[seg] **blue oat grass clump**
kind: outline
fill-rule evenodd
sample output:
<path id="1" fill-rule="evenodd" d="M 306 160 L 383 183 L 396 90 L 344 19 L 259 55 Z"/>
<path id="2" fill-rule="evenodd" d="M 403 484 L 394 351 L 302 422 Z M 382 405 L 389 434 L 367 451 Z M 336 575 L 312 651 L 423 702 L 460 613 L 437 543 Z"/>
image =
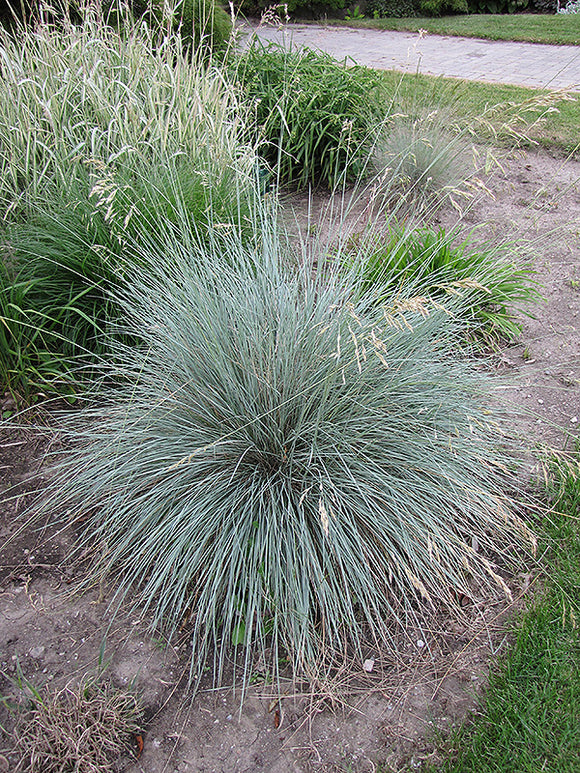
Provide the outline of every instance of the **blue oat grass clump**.
<path id="1" fill-rule="evenodd" d="M 256 651 L 278 663 L 285 652 L 297 673 L 313 673 L 322 656 L 359 650 L 367 640 L 393 644 L 396 632 L 444 605 L 452 609 L 458 593 L 509 591 L 494 562 L 532 539 L 508 495 L 510 455 L 506 438 L 490 405 L 491 380 L 457 354 L 462 332 L 457 316 L 411 291 L 370 303 L 352 287 L 358 273 L 292 266 L 284 257 L 284 247 L 274 228 L 263 228 L 256 250 L 230 233 L 211 248 L 186 248 L 168 238 L 164 253 L 141 257 L 158 268 L 130 276 L 128 290 L 118 299 L 125 311 L 127 328 L 142 341 L 139 347 L 118 345 L 97 400 L 64 422 L 72 446 L 56 467 L 51 490 L 42 507 L 65 511 L 82 526 L 81 549 L 92 548 L 92 579 L 112 578 L 118 601 L 130 599 L 157 625 L 176 631 L 188 619 L 192 637 L 192 676 L 197 678 L 211 650 L 220 671 L 233 652 L 242 659 L 247 677 Z"/>

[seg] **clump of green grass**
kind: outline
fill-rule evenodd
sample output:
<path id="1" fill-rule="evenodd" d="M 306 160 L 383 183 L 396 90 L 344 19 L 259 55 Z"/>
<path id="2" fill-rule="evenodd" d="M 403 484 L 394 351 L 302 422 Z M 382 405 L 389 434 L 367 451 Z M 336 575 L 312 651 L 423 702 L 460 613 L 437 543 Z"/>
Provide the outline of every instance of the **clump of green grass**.
<path id="1" fill-rule="evenodd" d="M 384 118 L 386 97 L 381 88 L 381 77 L 370 69 L 338 62 L 328 55 L 310 50 L 290 51 L 274 44 L 265 45 L 256 41 L 235 62 L 235 74 L 247 99 L 254 105 L 257 136 L 260 152 L 272 168 L 278 181 L 302 188 L 309 186 L 333 188 L 340 182 L 356 179 L 365 170 L 378 128 Z"/>
<path id="2" fill-rule="evenodd" d="M 498 773 L 502 771 L 565 773 L 577 772 L 580 749 L 580 666 L 578 585 L 580 581 L 580 536 L 577 516 L 580 511 L 580 468 L 577 456 L 569 462 L 553 460 L 548 467 L 547 491 L 551 502 L 550 512 L 543 522 L 544 573 L 530 609 L 514 625 L 515 642 L 505 658 L 492 673 L 489 688 L 478 712 L 449 743 L 449 758 L 441 769 L 450 773 Z"/>
<path id="3" fill-rule="evenodd" d="M 358 276 L 313 269 L 312 263 L 290 270 L 286 243 L 273 216 L 261 211 L 254 220 L 255 248 L 234 232 L 207 247 L 167 237 L 164 249 L 141 257 L 157 271 L 133 274 L 127 290 L 119 298 L 130 332 L 138 333 L 142 346 L 119 345 L 95 404 L 69 417 L 62 430 L 71 443 L 70 454 L 57 466 L 42 509 L 71 514 L 82 528 L 81 548 L 95 558 L 89 581 L 115 576 L 115 600 L 132 599 L 152 623 L 175 631 L 189 618 L 192 638 L 192 679 L 197 679 L 212 647 L 219 679 L 226 657 L 240 661 L 247 680 L 255 653 L 270 660 L 276 675 L 281 653 L 287 653 L 296 673 L 312 673 L 346 651 L 359 652 L 369 639 L 392 647 L 399 631 L 443 606 L 455 610 L 457 593 L 508 591 L 492 557 L 532 539 L 509 495 L 511 456 L 488 399 L 493 382 L 458 356 L 457 342 L 463 331 L 457 316 L 419 296 L 383 293 L 383 304 L 352 300 Z"/>
<path id="4" fill-rule="evenodd" d="M 132 736 L 139 732 L 142 712 L 136 699 L 132 694 L 92 683 L 83 683 L 79 685 L 68 685 L 61 689 L 35 689 L 30 700 L 31 709 L 19 714 L 14 732 L 18 759 L 15 771 L 22 773 L 113 773 L 117 768 L 118 761 L 131 749 Z"/>
<path id="5" fill-rule="evenodd" d="M 34 282 L 13 274 L 0 262 L 0 379 L 4 390 L 11 392 L 15 397 L 37 394 L 49 383 L 61 380 L 64 370 L 63 365 L 50 350 L 45 340 L 43 316 L 30 299 Z"/>
<path id="6" fill-rule="evenodd" d="M 420 293 L 444 305 L 451 294 L 463 297 L 461 309 L 469 336 L 494 347 L 504 340 L 513 340 L 520 334 L 520 326 L 513 316 L 514 308 L 529 306 L 539 296 L 532 279 L 533 271 L 531 264 L 510 252 L 505 245 L 484 245 L 475 248 L 469 239 L 458 243 L 442 229 L 406 227 L 392 227 L 386 236 L 373 235 L 360 237 L 369 241 L 362 253 L 363 259 L 357 254 L 360 244 L 356 239 L 353 246 L 354 262 L 359 268 L 361 280 L 360 292 L 380 303 L 384 298 L 383 293 L 394 294 L 398 288 L 412 282 Z"/>

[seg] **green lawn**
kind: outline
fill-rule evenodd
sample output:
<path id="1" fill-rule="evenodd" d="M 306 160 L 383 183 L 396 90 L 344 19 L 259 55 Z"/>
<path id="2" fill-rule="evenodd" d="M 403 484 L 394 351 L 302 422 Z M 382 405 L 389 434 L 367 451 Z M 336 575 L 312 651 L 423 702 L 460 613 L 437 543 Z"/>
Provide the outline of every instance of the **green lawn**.
<path id="1" fill-rule="evenodd" d="M 524 129 L 523 118 L 534 124 L 528 131 L 530 142 L 523 141 L 524 147 L 534 143 L 559 154 L 578 153 L 580 141 L 580 94 L 558 103 L 556 110 L 534 106 L 545 96 L 549 101 L 558 98 L 549 92 L 508 85 L 498 85 L 417 74 L 403 74 L 393 71 L 384 71 L 383 76 L 388 87 L 388 92 L 395 94 L 394 100 L 397 108 L 411 113 L 439 109 L 448 113 L 449 119 L 471 129 L 479 138 L 514 142 L 506 124 L 516 131 Z"/>
<path id="2" fill-rule="evenodd" d="M 432 18 L 398 18 L 350 20 L 342 20 L 328 19 L 327 24 L 346 26 L 418 32 L 421 28 L 432 34 L 472 37 L 496 40 L 508 40 L 541 43 L 580 45 L 580 14 L 560 15 L 521 14 L 513 15 L 488 15 L 474 14 Z"/>
<path id="3" fill-rule="evenodd" d="M 447 760 L 438 770 L 443 773 L 577 773 L 580 769 L 580 606 L 577 598 L 580 585 L 580 535 L 578 521 L 580 510 L 580 472 L 554 464 L 549 488 L 554 509 L 539 527 L 545 538 L 539 555 L 544 554 L 543 565 L 545 573 L 540 579 L 535 601 L 514 630 L 515 641 L 513 647 L 491 675 L 489 689 L 477 715 L 448 741 Z"/>

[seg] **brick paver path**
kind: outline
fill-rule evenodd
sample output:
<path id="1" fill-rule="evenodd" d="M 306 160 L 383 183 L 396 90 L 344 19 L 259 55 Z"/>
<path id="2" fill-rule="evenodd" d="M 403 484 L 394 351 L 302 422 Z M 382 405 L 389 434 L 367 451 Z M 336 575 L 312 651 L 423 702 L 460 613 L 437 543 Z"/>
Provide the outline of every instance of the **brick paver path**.
<path id="1" fill-rule="evenodd" d="M 314 25 L 289 24 L 282 28 L 264 27 L 252 31 L 263 40 L 273 40 L 297 47 L 308 47 L 325 51 L 341 60 L 348 57 L 360 64 L 380 69 L 391 69 L 472 80 L 511 84 L 539 88 L 580 90 L 580 46 L 562 46 L 429 35 L 422 36 L 412 33 Z"/>

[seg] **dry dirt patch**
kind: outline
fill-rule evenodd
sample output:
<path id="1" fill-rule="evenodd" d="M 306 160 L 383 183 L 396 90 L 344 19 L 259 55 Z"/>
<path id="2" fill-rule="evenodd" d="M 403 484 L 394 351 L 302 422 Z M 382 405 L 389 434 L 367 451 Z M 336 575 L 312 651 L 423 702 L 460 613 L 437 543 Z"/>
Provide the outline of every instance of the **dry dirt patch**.
<path id="1" fill-rule="evenodd" d="M 69 590 L 83 568 L 66 562 L 71 535 L 29 528 L 15 534 L 15 525 L 32 489 L 42 483 L 38 475 L 49 438 L 40 428 L 1 436 L 0 484 L 5 494 L 0 521 L 0 541 L 13 538 L 0 554 L 0 640 L 1 696 L 14 695 L 19 672 L 36 687 L 49 683 L 61 686 L 106 666 L 104 677 L 120 688 L 134 687 L 148 709 L 142 754 L 120 760 L 117 767 L 127 773 L 243 773 L 303 771 L 374 771 L 379 764 L 386 771 L 417 767 L 435 751 L 430 739 L 435 725 L 444 729 L 463 718 L 472 707 L 485 683 L 489 661 L 506 645 L 504 623 L 513 606 L 475 599 L 465 608 L 466 620 L 460 624 L 443 618 L 434 622 L 434 631 L 409 631 L 396 659 L 369 649 L 372 671 L 365 671 L 362 663 L 353 663 L 349 671 L 336 674 L 333 684 L 285 685 L 278 696 L 259 667 L 240 713 L 239 696 L 226 689 L 204 689 L 191 701 L 186 687 L 188 638 L 170 644 L 150 634 L 144 621 L 122 612 L 113 618 L 98 589 L 70 598 Z M 534 308 L 534 319 L 522 316 L 522 340 L 500 353 L 497 369 L 513 378 L 515 384 L 504 392 L 506 401 L 530 410 L 516 425 L 529 444 L 570 445 L 578 435 L 580 420 L 580 192 L 580 165 L 535 153 L 517 153 L 508 158 L 490 183 L 495 198 L 483 198 L 464 216 L 465 229 L 483 224 L 482 236 L 531 242 L 545 301 Z M 2 735 L 0 765 L 14 766 L 9 735 Z M 524 593 L 530 578 L 526 575 L 512 580 L 516 600 Z M 442 225 L 450 226 L 458 220 L 455 213 L 440 215 Z M 9 731 L 13 716 L 3 707 L 1 721 Z"/>
<path id="2" fill-rule="evenodd" d="M 513 404 L 530 412 L 526 420 L 517 422 L 524 436 L 529 443 L 540 442 L 559 448 L 563 446 L 572 447 L 579 433 L 580 413 L 580 162 L 550 157 L 543 153 L 526 153 L 519 151 L 502 161 L 503 171 L 497 173 L 491 183 L 494 199 L 484 198 L 466 215 L 466 227 L 484 225 L 480 232 L 487 238 L 507 239 L 523 245 L 534 259 L 537 280 L 544 299 L 532 309 L 533 318 L 518 315 L 524 327 L 520 340 L 502 353 L 502 363 L 510 372 L 516 386 L 506 392 L 506 405 Z"/>

